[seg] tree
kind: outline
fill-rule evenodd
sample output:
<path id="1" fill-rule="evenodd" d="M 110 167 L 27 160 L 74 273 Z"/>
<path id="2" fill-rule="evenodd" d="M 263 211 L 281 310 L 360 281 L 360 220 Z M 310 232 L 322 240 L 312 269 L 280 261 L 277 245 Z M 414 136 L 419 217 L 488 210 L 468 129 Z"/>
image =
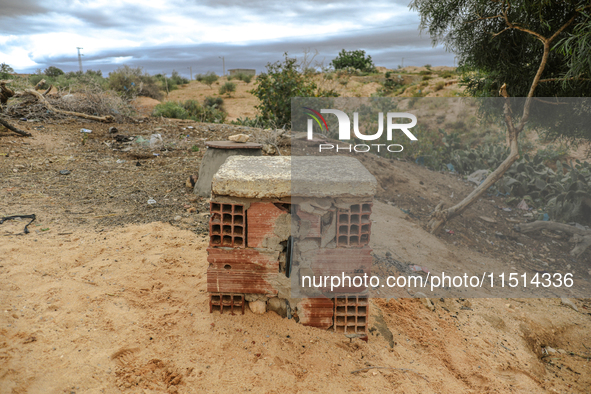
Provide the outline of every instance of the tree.
<path id="1" fill-rule="evenodd" d="M 207 72 L 202 78 L 202 82 L 206 84 L 211 88 L 211 85 L 218 80 L 218 76 L 213 72 Z"/>
<path id="2" fill-rule="evenodd" d="M 344 48 L 333 61 L 332 59 L 332 64 L 335 70 L 349 68 L 357 69 L 363 72 L 376 72 L 375 66 L 370 56 L 365 57 L 365 50 L 360 50 L 346 51 Z"/>
<path id="3" fill-rule="evenodd" d="M 14 69 L 12 67 L 5 63 L 1 63 L 0 66 L 0 80 L 4 80 L 10 78 L 11 78 L 11 73 L 15 72 L 14 71 Z"/>
<path id="4" fill-rule="evenodd" d="M 51 67 L 46 68 L 43 73 L 47 76 L 50 77 L 57 77 L 61 75 L 64 75 L 64 71 L 54 66 L 49 66 Z"/>
<path id="5" fill-rule="evenodd" d="M 581 35 L 587 31 L 591 18 L 588 12 L 591 8 L 588 0 L 522 0 L 518 1 L 500 0 L 414 0 L 409 7 L 418 11 L 421 17 L 421 29 L 429 31 L 434 43 L 443 42 L 447 49 L 457 54 L 460 71 L 467 72 L 464 81 L 470 94 L 481 97 L 505 97 L 501 111 L 507 127 L 510 153 L 503 163 L 481 184 L 460 203 L 447 209 L 440 203 L 432 214 L 429 225 L 432 232 L 438 231 L 446 221 L 460 214 L 475 201 L 506 172 L 519 157 L 518 137 L 533 113 L 543 114 L 549 111 L 565 119 L 568 112 L 575 114 L 589 104 L 576 109 L 565 106 L 555 105 L 537 97 L 588 97 L 591 90 L 590 62 L 578 49 L 581 43 L 591 41 Z M 584 131 L 579 123 L 574 124 L 562 131 L 559 127 L 550 128 L 548 133 L 557 137 L 574 138 L 585 137 L 589 131 Z M 526 97 L 522 100 L 510 100 L 510 97 Z"/>
<path id="6" fill-rule="evenodd" d="M 301 69 L 301 65 L 298 63 L 296 58 L 290 58 L 287 53 L 284 53 L 285 58 L 283 62 L 279 61 L 266 64 L 266 72 L 259 75 L 257 79 L 257 86 L 250 92 L 260 100 L 260 104 L 256 107 L 264 119 L 278 127 L 282 127 L 286 125 L 291 128 L 291 99 L 295 97 L 337 97 L 338 95 L 335 91 L 319 89 L 315 83 L 307 78 Z"/>

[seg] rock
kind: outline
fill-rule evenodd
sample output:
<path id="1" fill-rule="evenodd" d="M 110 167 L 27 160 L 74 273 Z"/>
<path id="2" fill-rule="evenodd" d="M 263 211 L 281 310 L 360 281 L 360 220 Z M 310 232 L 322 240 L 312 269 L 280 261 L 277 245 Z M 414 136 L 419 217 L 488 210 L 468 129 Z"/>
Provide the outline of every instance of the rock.
<path id="1" fill-rule="evenodd" d="M 249 135 L 243 134 L 237 134 L 228 137 L 228 140 L 236 142 L 240 142 L 245 143 L 243 142 L 248 142 L 249 138 L 250 138 Z"/>
<path id="2" fill-rule="evenodd" d="M 254 302 L 249 302 L 249 307 L 252 312 L 256 314 L 264 314 L 266 311 L 266 303 L 262 301 L 252 301 Z"/>
<path id="3" fill-rule="evenodd" d="M 417 292 L 414 294 L 414 298 L 420 298 L 422 303 L 430 310 L 433 311 L 435 310 L 435 307 L 431 300 L 423 293 L 421 292 Z"/>
<path id="4" fill-rule="evenodd" d="M 267 304 L 267 311 L 272 311 L 276 313 L 282 317 L 287 317 L 287 305 L 286 300 L 281 298 L 275 297 L 271 298 L 270 298 Z"/>
<path id="5" fill-rule="evenodd" d="M 564 297 L 562 298 L 561 299 L 561 304 L 569 307 L 578 312 L 578 307 L 569 299 Z"/>
<path id="6" fill-rule="evenodd" d="M 263 152 L 268 155 L 273 155 L 276 153 L 276 149 L 273 145 L 269 144 L 264 144 L 262 148 Z"/>
<path id="7" fill-rule="evenodd" d="M 179 221 L 183 218 L 179 215 L 178 215 L 176 216 L 175 216 L 173 220 L 175 221 Z"/>

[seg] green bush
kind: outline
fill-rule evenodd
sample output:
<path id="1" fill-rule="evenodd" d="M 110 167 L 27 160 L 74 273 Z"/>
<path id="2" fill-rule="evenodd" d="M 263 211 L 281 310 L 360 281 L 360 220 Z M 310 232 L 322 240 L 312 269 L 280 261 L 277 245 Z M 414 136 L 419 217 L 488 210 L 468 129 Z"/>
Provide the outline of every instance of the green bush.
<path id="1" fill-rule="evenodd" d="M 204 105 L 195 100 L 187 100 L 183 102 L 176 102 L 170 101 L 159 104 L 155 107 L 152 116 L 161 116 L 169 118 L 185 119 L 189 119 L 200 122 L 213 123 L 223 123 L 227 115 L 228 114 L 215 104 L 211 106 L 207 105 L 207 101 Z"/>
<path id="2" fill-rule="evenodd" d="M 8 79 L 12 77 L 11 73 L 14 73 L 14 69 L 12 67 L 5 63 L 1 63 L 0 66 L 0 79 Z"/>
<path id="3" fill-rule="evenodd" d="M 208 107 L 212 107 L 217 108 L 223 110 L 223 108 L 224 100 L 220 97 L 216 97 L 206 96 L 204 100 L 204 105 Z"/>
<path id="4" fill-rule="evenodd" d="M 438 91 L 444 88 L 445 86 L 445 82 L 441 81 L 437 83 L 434 87 L 434 91 Z"/>
<path id="5" fill-rule="evenodd" d="M 211 89 L 211 85 L 218 80 L 219 77 L 213 72 L 207 72 L 207 73 L 201 76 L 199 81 L 204 83 L 208 85 Z"/>
<path id="6" fill-rule="evenodd" d="M 219 88 L 219 93 L 220 95 L 225 94 L 231 95 L 231 93 L 236 91 L 236 84 L 228 81 L 229 82 L 227 82 Z"/>
<path id="7" fill-rule="evenodd" d="M 137 96 L 144 96 L 153 98 L 158 100 L 162 100 L 162 87 L 157 78 L 143 72 L 141 67 L 132 68 L 126 65 L 125 65 L 109 73 L 108 87 L 125 97 L 130 98 Z"/>
<path id="8" fill-rule="evenodd" d="M 368 54 L 367 58 L 364 50 L 346 51 L 344 48 L 338 55 L 331 63 L 335 70 L 348 68 L 348 67 L 359 70 L 363 72 L 376 72 L 375 66 L 370 56 Z"/>
<path id="9" fill-rule="evenodd" d="M 449 71 L 446 71 L 442 72 L 439 76 L 443 78 L 449 78 L 453 76 L 453 73 Z"/>
<path id="10" fill-rule="evenodd" d="M 260 104 L 256 107 L 259 111 L 261 116 L 268 123 L 274 125 L 277 129 L 286 125 L 291 128 L 291 98 L 296 97 L 336 97 L 337 93 L 333 91 L 318 90 L 317 85 L 311 80 L 305 77 L 299 70 L 296 58 L 289 58 L 286 52 L 284 62 L 278 61 L 272 64 L 268 63 L 266 67 L 266 72 L 258 76 L 256 87 L 250 92 L 260 100 Z"/>
<path id="11" fill-rule="evenodd" d="M 47 76 L 50 77 L 57 77 L 65 74 L 64 71 L 56 67 L 52 66 L 46 68 L 43 73 Z"/>

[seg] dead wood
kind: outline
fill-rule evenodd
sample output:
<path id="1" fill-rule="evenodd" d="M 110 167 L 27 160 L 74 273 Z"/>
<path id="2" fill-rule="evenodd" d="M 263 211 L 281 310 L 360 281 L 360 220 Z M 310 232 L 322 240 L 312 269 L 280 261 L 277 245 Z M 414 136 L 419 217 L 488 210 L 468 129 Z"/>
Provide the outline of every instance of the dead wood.
<path id="1" fill-rule="evenodd" d="M 573 235 L 571 242 L 575 242 L 575 246 L 570 253 L 573 256 L 578 257 L 582 255 L 591 244 L 591 230 L 582 229 L 577 227 L 561 223 L 550 221 L 536 221 L 530 223 L 522 224 L 515 226 L 514 230 L 518 232 L 525 233 L 546 229 L 547 230 L 562 231 Z"/>
<path id="2" fill-rule="evenodd" d="M 0 119 L 0 125 L 4 126 L 5 128 L 18 134 L 24 136 L 29 137 L 33 136 L 31 134 L 25 131 L 19 129 L 13 126 L 1 118 Z"/>
<path id="3" fill-rule="evenodd" d="M 22 95 L 31 95 L 38 99 L 47 109 L 56 113 L 65 115 L 72 116 L 80 117 L 85 119 L 98 121 L 105 122 L 112 122 L 114 119 L 114 117 L 110 115 L 104 116 L 99 116 L 89 115 L 82 113 L 70 111 L 62 110 L 56 108 L 49 103 L 46 99 L 43 94 L 31 89 L 27 89 Z"/>

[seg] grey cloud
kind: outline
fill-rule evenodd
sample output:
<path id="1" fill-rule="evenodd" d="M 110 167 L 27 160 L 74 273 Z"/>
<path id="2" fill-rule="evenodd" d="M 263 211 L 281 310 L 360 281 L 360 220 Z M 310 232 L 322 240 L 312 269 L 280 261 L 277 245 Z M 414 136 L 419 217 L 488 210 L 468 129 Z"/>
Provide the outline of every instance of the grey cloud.
<path id="1" fill-rule="evenodd" d="M 226 69 L 237 68 L 254 68 L 259 72 L 264 71 L 266 63 L 282 60 L 284 51 L 291 56 L 301 57 L 305 49 L 318 50 L 320 54 L 315 58 L 327 65 L 342 50 L 363 49 L 370 55 L 376 64 L 392 68 L 400 64 L 403 56 L 405 65 L 423 65 L 429 63 L 435 65 L 453 65 L 453 54 L 448 53 L 441 47 L 433 48 L 429 37 L 419 35 L 416 27 L 403 30 L 383 29 L 365 31 L 355 34 L 330 36 L 322 39 L 302 38 L 244 45 L 208 44 L 188 46 L 162 46 L 112 50 L 83 58 L 85 69 L 101 69 L 105 74 L 119 67 L 114 60 L 119 57 L 132 57 L 123 64 L 134 66 L 140 66 L 152 74 L 165 72 L 169 74 L 175 69 L 183 75 L 189 75 L 188 67 L 192 66 L 194 74 L 209 71 L 222 72 L 222 62 L 219 56 L 225 56 Z M 77 59 L 75 55 L 49 58 L 36 58 L 35 61 L 45 66 L 52 65 L 68 70 L 77 70 Z"/>

